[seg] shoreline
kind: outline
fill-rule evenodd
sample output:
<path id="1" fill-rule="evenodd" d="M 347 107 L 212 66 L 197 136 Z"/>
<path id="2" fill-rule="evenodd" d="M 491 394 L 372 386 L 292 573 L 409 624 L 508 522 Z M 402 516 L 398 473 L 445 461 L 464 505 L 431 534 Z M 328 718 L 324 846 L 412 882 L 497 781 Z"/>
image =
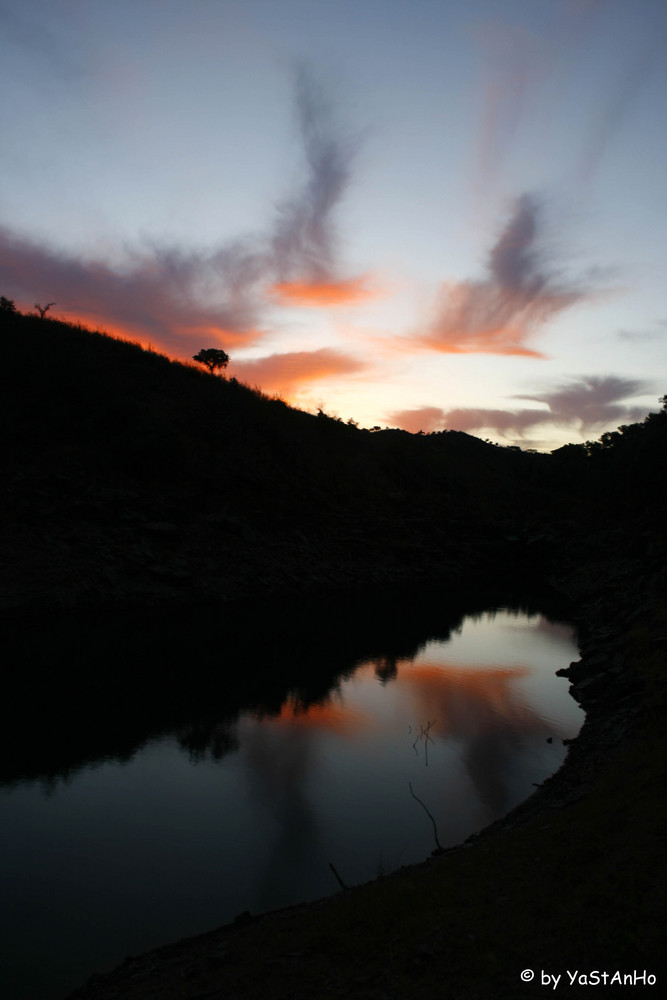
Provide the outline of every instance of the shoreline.
<path id="1" fill-rule="evenodd" d="M 643 676 L 641 649 L 633 659 L 626 647 L 650 630 L 651 608 L 640 600 L 628 605 L 623 583 L 628 568 L 620 566 L 613 594 L 602 604 L 594 595 L 581 593 L 583 571 L 576 570 L 557 582 L 562 593 L 582 603 L 581 660 L 564 670 L 573 685 L 571 691 L 587 714 L 561 768 L 528 798 L 507 815 L 456 847 L 434 853 L 422 862 L 332 896 L 259 915 L 240 914 L 233 923 L 158 948 L 126 961 L 112 972 L 94 976 L 65 1000 L 138 1000 L 142 998 L 209 1000 L 231 996 L 242 999 L 267 995 L 262 986 L 270 972 L 277 990 L 272 996 L 308 998 L 344 994 L 350 977 L 359 984 L 368 975 L 370 981 L 353 997 L 408 997 L 427 987 L 450 969 L 451 996 L 482 997 L 480 977 L 451 971 L 454 954 L 445 946 L 446 963 L 432 946 L 414 954 L 414 930 L 386 943 L 358 921 L 357 911 L 374 914 L 403 913 L 407 904 L 415 910 L 413 917 L 434 909 L 443 915 L 436 895 L 427 906 L 419 904 L 420 892 L 432 896 L 434 883 L 457 884 L 457 896 L 467 887 L 471 927 L 484 922 L 480 914 L 492 904 L 480 890 L 478 868 L 484 868 L 494 855 L 509 873 L 520 864 L 525 840 L 538 840 L 542 852 L 558 854 L 563 848 L 558 832 L 564 825 L 571 840 L 578 841 L 589 824 L 586 818 L 604 786 L 618 774 L 646 725 L 648 679 Z M 506 898 L 530 913 L 544 889 L 508 879 Z M 394 965 L 395 953 L 408 952 L 403 973 L 394 984 L 371 985 L 384 968 Z M 497 969 L 494 997 L 515 996 L 511 981 Z M 584 866 L 572 864 L 566 876 L 590 874 L 590 858 Z M 342 976 L 335 957 L 341 949 L 347 954 L 347 973 Z M 643 649 L 656 651 L 661 644 L 651 635 L 643 639 Z M 589 929 L 600 916 L 597 903 L 584 920 Z M 372 960 L 366 955 L 369 933 L 375 944 Z M 651 865 L 651 853 L 645 850 L 638 864 Z M 469 940 L 456 948 L 470 952 Z M 560 939 L 556 948 L 562 951 L 566 943 Z M 660 621 L 661 608 L 652 610 Z"/>

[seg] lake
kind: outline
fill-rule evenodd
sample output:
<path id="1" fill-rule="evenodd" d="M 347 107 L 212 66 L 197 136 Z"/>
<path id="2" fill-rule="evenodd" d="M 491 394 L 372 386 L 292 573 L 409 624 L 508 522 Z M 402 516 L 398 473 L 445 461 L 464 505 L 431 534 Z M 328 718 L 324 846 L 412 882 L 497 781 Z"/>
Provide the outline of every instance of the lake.
<path id="1" fill-rule="evenodd" d="M 262 616 L 252 635 L 244 615 L 216 621 L 215 636 L 204 636 L 208 616 L 114 624 L 109 621 L 55 622 L 8 636 L 16 660 L 31 650 L 34 676 L 19 672 L 9 695 L 16 711 L 5 750 L 0 798 L 1 955 L 0 994 L 5 1000 L 60 1000 L 93 973 L 113 967 L 126 956 L 224 924 L 243 911 L 257 913 L 340 891 L 332 866 L 348 886 L 426 858 L 437 844 L 453 846 L 510 810 L 559 767 L 584 715 L 555 671 L 578 656 L 573 628 L 530 607 L 444 608 L 444 597 L 431 594 L 427 602 L 405 597 L 366 604 L 363 627 L 351 607 L 327 606 L 324 631 L 316 608 L 297 607 Z"/>

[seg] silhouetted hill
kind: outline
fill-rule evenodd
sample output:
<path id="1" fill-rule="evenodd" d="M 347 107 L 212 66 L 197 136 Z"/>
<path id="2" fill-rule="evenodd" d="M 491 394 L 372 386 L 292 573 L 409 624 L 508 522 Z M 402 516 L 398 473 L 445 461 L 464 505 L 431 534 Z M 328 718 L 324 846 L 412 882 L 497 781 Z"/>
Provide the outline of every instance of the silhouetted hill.
<path id="1" fill-rule="evenodd" d="M 323 415 L 309 415 L 249 388 L 112 337 L 69 324 L 3 310 L 0 315 L 3 356 L 1 395 L 5 428 L 0 453 L 6 488 L 5 521 L 10 570 L 3 586 L 3 606 L 51 606 L 178 599 L 187 589 L 197 596 L 235 596 L 252 588 L 307 587 L 397 577 L 413 562 L 415 571 L 432 570 L 447 552 L 497 531 L 504 499 L 497 483 L 508 486 L 508 472 L 517 457 L 459 433 L 422 437 L 395 430 L 371 433 Z M 492 515 L 487 511 L 489 491 L 499 492 Z"/>
<path id="2" fill-rule="evenodd" d="M 651 493 L 665 457 L 665 411 L 595 447 L 570 446 L 551 456 L 500 448 L 458 431 L 414 435 L 400 430 L 368 431 L 323 414 L 311 415 L 250 388 L 119 339 L 80 326 L 0 309 L 3 362 L 0 379 L 4 433 L 0 446 L 0 460 L 5 486 L 3 545 L 8 556 L 0 603 L 5 609 L 36 606 L 52 608 L 227 598 L 261 591 L 304 590 L 388 582 L 442 574 L 460 578 L 484 574 L 491 567 L 542 561 L 564 528 L 587 521 L 587 510 L 638 501 L 627 488 L 628 475 Z"/>

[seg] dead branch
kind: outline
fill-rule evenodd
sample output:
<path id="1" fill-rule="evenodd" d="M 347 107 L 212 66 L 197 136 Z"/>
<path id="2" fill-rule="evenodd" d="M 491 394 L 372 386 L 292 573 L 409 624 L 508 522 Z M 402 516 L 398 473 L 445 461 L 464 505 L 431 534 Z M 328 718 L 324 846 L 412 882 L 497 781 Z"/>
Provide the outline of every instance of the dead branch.
<path id="1" fill-rule="evenodd" d="M 413 791 L 411 783 L 409 781 L 409 788 L 412 796 L 423 808 L 431 820 L 433 826 L 436 845 L 439 850 L 443 850 L 443 849 L 439 842 L 436 823 L 434 818 L 424 803 Z"/>
<path id="2" fill-rule="evenodd" d="M 343 890 L 347 891 L 350 887 L 345 884 L 333 864 L 333 863 L 329 862 L 329 866 L 340 885 Z"/>

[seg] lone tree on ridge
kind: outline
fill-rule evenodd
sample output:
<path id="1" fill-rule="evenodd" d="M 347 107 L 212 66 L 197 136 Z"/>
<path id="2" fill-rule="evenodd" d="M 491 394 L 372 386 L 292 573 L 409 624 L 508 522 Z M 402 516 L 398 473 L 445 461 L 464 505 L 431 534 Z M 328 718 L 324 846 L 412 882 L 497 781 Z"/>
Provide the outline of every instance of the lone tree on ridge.
<path id="1" fill-rule="evenodd" d="M 209 349 L 201 349 L 197 355 L 193 356 L 193 360 L 207 367 L 212 375 L 216 369 L 223 369 L 227 367 L 230 359 L 226 352 L 220 349 L 207 348 Z"/>

